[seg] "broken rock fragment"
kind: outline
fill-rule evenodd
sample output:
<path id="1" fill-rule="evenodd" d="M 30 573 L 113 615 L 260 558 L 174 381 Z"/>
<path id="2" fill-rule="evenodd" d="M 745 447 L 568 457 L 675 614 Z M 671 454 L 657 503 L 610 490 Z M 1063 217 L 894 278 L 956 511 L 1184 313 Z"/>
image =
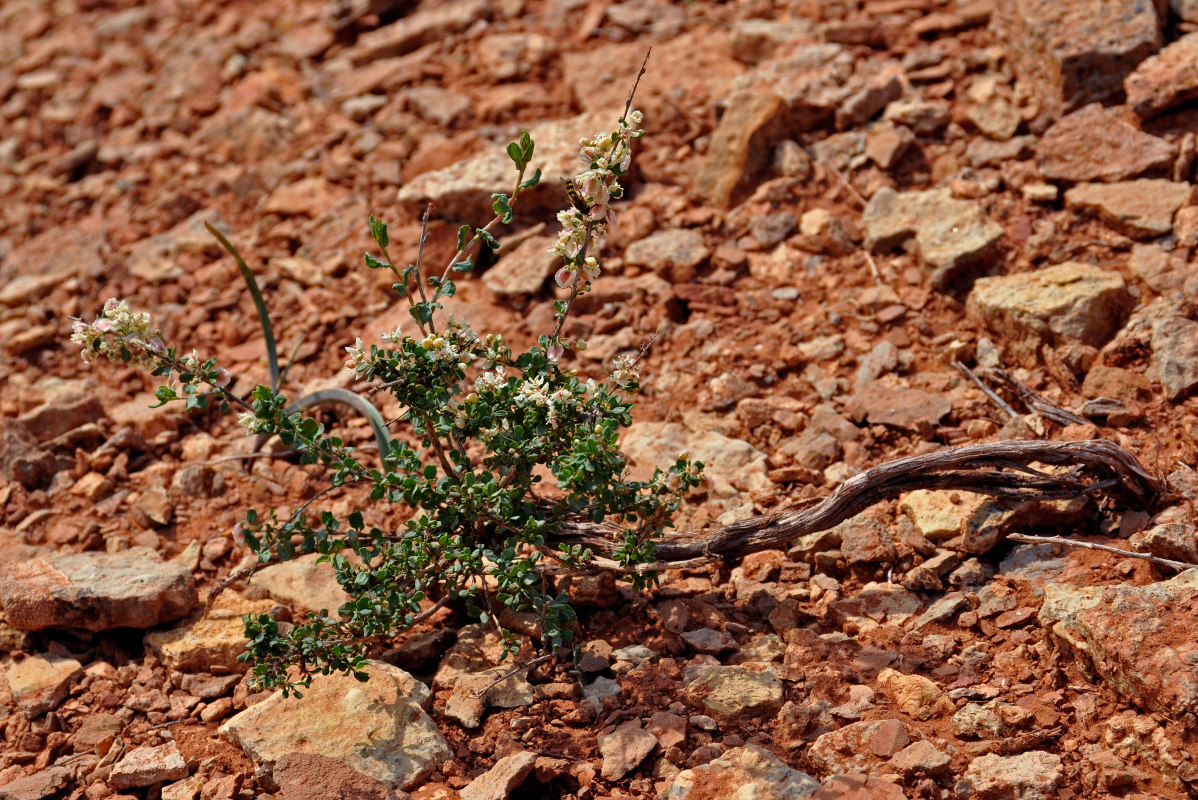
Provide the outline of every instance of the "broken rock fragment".
<path id="1" fill-rule="evenodd" d="M 0 601 L 10 624 L 21 630 L 41 630 L 49 628 L 81 628 L 96 632 L 121 627 L 147 628 L 186 616 L 198 603 L 198 595 L 190 572 L 180 564 L 164 562 L 156 552 L 147 548 L 137 547 L 115 554 L 93 552 L 54 556 L 0 565 Z"/>
<path id="2" fill-rule="evenodd" d="M 1165 235 L 1172 231 L 1174 214 L 1190 201 L 1191 187 L 1189 183 L 1147 178 L 1108 184 L 1082 183 L 1065 192 L 1066 207 L 1088 213 L 1099 218 L 1115 229 L 1133 238 L 1150 238 Z"/>
<path id="3" fill-rule="evenodd" d="M 384 663 L 370 662 L 364 670 L 370 678 L 363 684 L 350 675 L 317 676 L 302 698 L 282 698 L 281 691 L 231 718 L 218 731 L 221 737 L 242 748 L 254 763 L 261 786 L 277 787 L 273 772 L 277 761 L 291 753 L 308 753 L 335 758 L 355 770 L 392 787 L 410 788 L 426 778 L 451 754 L 448 745 L 422 706 L 428 699 L 428 688 L 405 672 Z"/>
<path id="4" fill-rule="evenodd" d="M 990 26 L 997 42 L 1003 42 L 1019 81 L 1038 101 L 1044 113 L 1055 116 L 1108 97 L 1121 89 L 1124 77 L 1159 47 L 1161 37 L 1157 6 L 1150 2 L 1113 2 L 1109 0 L 1012 0 L 995 4 Z"/>
<path id="5" fill-rule="evenodd" d="M 1038 617 L 1056 645 L 1141 708 L 1175 718 L 1191 718 L 1198 713 L 1198 668 L 1187 654 L 1193 649 L 1191 632 L 1198 621 L 1198 569 L 1189 569 L 1166 581 L 1146 586 L 1079 587 L 1049 582 L 1045 587 L 1044 602 Z"/>
<path id="6" fill-rule="evenodd" d="M 1013 341 L 1018 357 L 1030 356 L 1033 361 L 1041 343 L 1056 345 L 1073 342 L 1100 348 L 1118 329 L 1131 307 L 1131 299 L 1123 278 L 1119 274 L 1076 262 L 1068 262 L 1031 272 L 978 279 L 968 299 L 967 307 L 991 329 Z"/>
<path id="7" fill-rule="evenodd" d="M 977 203 L 954 198 L 950 188 L 942 188 L 925 191 L 899 193 L 888 187 L 882 187 L 871 197 L 864 213 L 865 246 L 875 252 L 891 250 L 901 246 L 912 238 L 922 261 L 931 273 L 931 284 L 942 289 L 969 268 L 989 256 L 1004 232 L 1002 227 L 988 217 Z"/>
<path id="8" fill-rule="evenodd" d="M 1116 114 L 1095 103 L 1066 116 L 1046 131 L 1036 146 L 1036 161 L 1042 175 L 1047 179 L 1078 182 L 1091 181 L 1120 181 L 1138 177 L 1151 172 L 1164 172 L 1172 166 L 1177 154 L 1176 146 L 1165 140 L 1142 132 Z"/>
<path id="9" fill-rule="evenodd" d="M 729 796 L 729 787 L 737 787 L 737 795 L 762 800 L 800 800 L 811 797 L 820 788 L 820 784 L 808 775 L 791 768 L 771 753 L 754 745 L 745 745 L 728 751 L 708 764 L 682 771 L 661 795 L 661 800 L 723 800 Z"/>

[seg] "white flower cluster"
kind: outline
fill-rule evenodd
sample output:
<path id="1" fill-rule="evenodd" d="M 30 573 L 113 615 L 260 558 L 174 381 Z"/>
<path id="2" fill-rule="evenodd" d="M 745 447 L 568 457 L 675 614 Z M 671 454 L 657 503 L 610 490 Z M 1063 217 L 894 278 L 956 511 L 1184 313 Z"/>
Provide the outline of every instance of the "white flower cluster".
<path id="1" fill-rule="evenodd" d="M 631 355 L 623 355 L 614 359 L 611 376 L 615 384 L 623 389 L 635 382 L 639 382 L 640 377 L 639 366 L 639 359 Z"/>
<path id="2" fill-rule="evenodd" d="M 608 226 L 615 220 L 609 202 L 623 196 L 623 189 L 618 179 L 629 171 L 632 160 L 631 140 L 644 136 L 645 131 L 635 127 L 643 121 L 643 113 L 636 109 L 621 120 L 616 132 L 600 132 L 591 138 L 580 140 L 580 158 L 589 166 L 586 171 L 574 177 L 570 183 L 574 193 L 575 207 L 557 214 L 562 228 L 550 252 L 562 258 L 566 265 L 555 276 L 558 285 L 564 288 L 573 288 L 581 281 L 580 291 L 585 291 L 600 272 L 597 259 L 592 255 L 579 259 L 587 248 L 597 251 L 607 239 Z"/>
<path id="3" fill-rule="evenodd" d="M 75 320 L 71 341 L 83 345 L 81 355 L 86 362 L 93 362 L 100 354 L 115 362 L 125 362 L 126 354 L 143 365 L 154 364 L 156 354 L 163 354 L 167 351 L 160 332 L 152 327 L 152 320 L 148 312 L 133 312 L 125 300 L 108 299 L 97 320 L 91 323 L 81 320 Z"/>

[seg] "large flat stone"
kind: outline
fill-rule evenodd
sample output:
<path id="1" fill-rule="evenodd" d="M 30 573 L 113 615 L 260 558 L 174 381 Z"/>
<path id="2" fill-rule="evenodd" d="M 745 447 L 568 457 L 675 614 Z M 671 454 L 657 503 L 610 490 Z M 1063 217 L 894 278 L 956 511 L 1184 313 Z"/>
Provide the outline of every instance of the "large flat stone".
<path id="1" fill-rule="evenodd" d="M 1071 342 L 1100 347 L 1118 330 L 1130 309 L 1131 299 L 1122 275 L 1077 262 L 1066 263 L 1030 272 L 978 279 L 966 303 L 968 309 L 992 330 L 1010 339 L 1034 356 L 1041 343 L 1056 345 Z"/>
<path id="2" fill-rule="evenodd" d="M 116 554 L 91 552 L 46 557 L 23 562 L 10 562 L 0 565 L 0 601 L 10 624 L 21 630 L 41 630 L 49 628 L 81 628 L 96 632 L 121 627 L 147 628 L 183 617 L 197 605 L 198 595 L 190 572 L 180 564 L 162 561 L 156 552 L 147 548 L 136 547 Z"/>
<path id="3" fill-rule="evenodd" d="M 157 655 L 170 669 L 181 672 L 204 672 L 211 671 L 244 672 L 249 666 L 237 660 L 238 656 L 245 652 L 247 641 L 244 635 L 243 615 L 266 613 L 277 604 L 270 600 L 250 601 L 229 592 L 220 595 L 207 615 L 202 617 L 198 610 L 179 624 L 168 629 L 148 632 L 144 638 L 146 648 Z"/>
<path id="4" fill-rule="evenodd" d="M 297 753 L 320 755 L 339 760 L 358 772 L 390 786 L 404 789 L 414 786 L 433 772 L 451 753 L 436 725 L 421 706 L 428 698 L 427 687 L 398 668 L 372 661 L 364 670 L 370 678 L 365 684 L 348 675 L 317 676 L 302 699 L 277 693 L 233 717 L 219 729 L 220 736 L 242 748 L 253 761 L 261 785 L 272 790 L 277 789 L 273 774 L 274 765 L 286 755 Z"/>
<path id="5" fill-rule="evenodd" d="M 1096 216 L 1120 232 L 1135 238 L 1150 238 L 1172 233 L 1174 214 L 1190 201 L 1191 184 L 1160 179 L 1139 179 L 1109 184 L 1084 183 L 1069 189 L 1065 194 L 1066 207 Z"/>
<path id="6" fill-rule="evenodd" d="M 517 172 L 515 166 L 503 147 L 496 146 L 442 169 L 423 173 L 406 183 L 399 191 L 398 200 L 408 212 L 418 216 L 429 202 L 434 204 L 437 215 L 456 220 L 481 222 L 493 216 L 491 193 L 512 193 Z M 543 171 L 539 186 L 521 193 L 518 203 L 520 211 L 563 207 L 567 201 L 561 196 L 560 180 L 582 172 L 585 166 L 579 159 L 579 139 L 614 129 L 622 107 L 610 111 L 585 114 L 573 118 L 540 124 L 529 129 L 535 144 L 534 162 L 528 173 L 537 168 Z"/>
<path id="7" fill-rule="evenodd" d="M 83 675 L 82 665 L 77 660 L 49 654 L 40 654 L 28 657 L 11 665 L 7 670 L 6 679 L 18 707 L 31 719 L 56 708 L 67 696 L 71 682 Z"/>
<path id="8" fill-rule="evenodd" d="M 1142 118 L 1158 115 L 1186 101 L 1198 96 L 1198 32 L 1192 32 L 1167 45 L 1158 52 L 1142 61 L 1123 82 L 1129 106 Z"/>
<path id="9" fill-rule="evenodd" d="M 990 255 L 1003 233 L 1002 227 L 988 217 L 977 203 L 954 198 L 949 188 L 899 193 L 884 186 L 871 197 L 864 212 L 865 247 L 876 252 L 891 250 L 899 247 L 913 237 L 921 260 L 929 271 L 932 285 L 937 288 L 945 287 L 970 267 L 978 264 Z"/>
<path id="10" fill-rule="evenodd" d="M 1051 115 L 1059 115 L 1095 101 L 1100 101 L 1120 91 L 1123 80 L 1141 61 L 1156 51 L 1161 41 L 1158 16 L 1152 0 L 1007 0 L 995 4 L 990 24 L 996 41 L 1003 42 L 1019 80 L 1035 95 L 1043 111 Z"/>
<path id="11" fill-rule="evenodd" d="M 1045 587 L 1044 600 L 1038 618 L 1058 648 L 1075 658 L 1082 668 L 1092 673 L 1140 707 L 1177 719 L 1194 720 L 1198 714 L 1198 648 L 1192 633 L 1198 622 L 1198 569 L 1190 569 L 1169 580 L 1146 586 L 1079 587 L 1049 582 Z"/>
<path id="12" fill-rule="evenodd" d="M 820 789 L 820 784 L 808 775 L 791 768 L 771 753 L 754 745 L 747 745 L 726 752 L 718 758 L 704 765 L 682 771 L 660 796 L 662 800 L 724 800 L 731 797 L 748 798 L 755 800 L 799 800 L 810 796 Z"/>
<path id="13" fill-rule="evenodd" d="M 688 670 L 687 683 L 687 692 L 711 714 L 722 719 L 733 719 L 744 716 L 759 716 L 775 713 L 782 705 L 782 684 L 778 673 L 772 669 L 759 670 L 738 666 L 702 665 Z"/>
<path id="14" fill-rule="evenodd" d="M 787 108 L 785 102 L 775 94 L 750 92 L 746 91 L 731 98 L 728 111 L 720 121 L 712 136 L 704 166 L 695 179 L 695 189 L 717 205 L 727 204 L 739 187 L 770 162 L 773 145 L 785 137 Z"/>
<path id="15" fill-rule="evenodd" d="M 1120 181 L 1139 177 L 1147 173 L 1165 173 L 1172 166 L 1177 154 L 1177 146 L 1161 138 L 1142 132 L 1118 115 L 1095 102 L 1067 116 L 1046 131 L 1036 146 L 1036 162 L 1044 178 L 1077 182 L 1092 181 Z"/>

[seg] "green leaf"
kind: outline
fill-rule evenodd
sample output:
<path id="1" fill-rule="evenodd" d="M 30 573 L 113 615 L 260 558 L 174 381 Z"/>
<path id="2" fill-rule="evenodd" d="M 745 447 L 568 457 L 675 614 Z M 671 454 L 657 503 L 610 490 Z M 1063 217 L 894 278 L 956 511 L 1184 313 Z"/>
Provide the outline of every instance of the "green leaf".
<path id="1" fill-rule="evenodd" d="M 525 164 L 529 163 L 532 158 L 534 150 L 534 143 L 528 130 L 522 130 L 520 137 L 520 146 L 524 159 Z"/>
<path id="2" fill-rule="evenodd" d="M 433 299 L 439 299 L 443 297 L 452 297 L 456 291 L 456 284 L 452 281 L 447 280 L 438 286 Z"/>
<path id="3" fill-rule="evenodd" d="M 474 264 L 471 257 L 468 257 L 463 260 L 455 263 L 452 268 L 452 271 L 462 273 L 468 273 L 472 271 L 474 267 Z"/>
<path id="4" fill-rule="evenodd" d="M 504 224 L 510 224 L 513 219 L 513 213 L 508 196 L 503 193 L 493 193 L 492 196 L 494 200 L 493 205 L 493 210 L 500 218 Z"/>
<path id="5" fill-rule="evenodd" d="M 371 269 L 390 268 L 391 265 L 378 259 L 367 252 L 364 256 L 366 265 Z"/>
<path id="6" fill-rule="evenodd" d="M 471 226 L 463 224 L 460 227 L 457 234 L 457 247 L 458 251 L 464 250 L 472 235 L 472 231 Z"/>
<path id="7" fill-rule="evenodd" d="M 520 189 L 528 189 L 536 186 L 540 182 L 542 175 L 540 168 L 537 168 L 531 177 L 527 178 L 520 185 Z"/>
<path id="8" fill-rule="evenodd" d="M 517 142 L 510 142 L 507 147 L 507 152 L 509 156 L 513 161 L 518 169 L 523 169 L 526 165 L 523 152 L 520 146 Z"/>
<path id="9" fill-rule="evenodd" d="M 484 243 L 488 247 L 493 250 L 499 249 L 500 245 L 499 243 L 489 232 L 482 229 L 476 229 L 476 234 Z"/>
<path id="10" fill-rule="evenodd" d="M 389 245 L 389 239 L 387 225 L 380 219 L 376 219 L 373 215 L 369 215 L 369 224 L 372 235 L 379 247 L 384 248 Z"/>

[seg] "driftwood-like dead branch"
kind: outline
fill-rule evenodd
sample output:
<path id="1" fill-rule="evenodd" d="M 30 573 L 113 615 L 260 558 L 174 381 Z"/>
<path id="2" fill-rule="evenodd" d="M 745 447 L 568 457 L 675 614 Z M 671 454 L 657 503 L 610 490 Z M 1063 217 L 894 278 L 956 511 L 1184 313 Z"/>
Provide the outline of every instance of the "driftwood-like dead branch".
<path id="1" fill-rule="evenodd" d="M 1013 393 L 1032 411 L 1040 413 L 1043 417 L 1061 426 L 1074 424 L 1081 425 L 1090 424 L 1088 420 L 1069 411 L 1050 401 L 1021 382 L 1005 369 L 999 368 L 988 368 L 981 371 L 982 377 L 1004 386 Z"/>
<path id="2" fill-rule="evenodd" d="M 1197 564 L 1168 559 L 1141 552 L 1131 551 L 1101 544 L 1068 539 L 1058 536 L 1041 536 L 1021 534 L 1009 534 L 1007 538 L 1013 541 L 1036 544 L 1049 544 L 1102 551 L 1126 557 L 1144 560 L 1183 571 L 1187 569 L 1198 568 Z"/>
<path id="3" fill-rule="evenodd" d="M 1148 506 L 1163 490 L 1163 483 L 1145 470 L 1131 453 L 1111 441 L 1092 440 L 1071 442 L 1011 441 L 968 445 L 895 460 L 851 477 L 823 500 L 806 508 L 784 511 L 739 522 L 721 528 L 668 533 L 656 542 L 657 562 L 641 569 L 675 568 L 723 557 L 737 557 L 782 545 L 800 536 L 828 529 L 883 500 L 917 489 L 956 489 L 1022 501 L 1068 499 L 1086 495 L 1116 496 L 1138 506 Z M 561 540 L 591 548 L 599 566 L 616 567 L 610 559 L 618 529 L 612 524 L 575 523 L 563 532 Z M 1033 468 L 1036 463 L 1068 468 L 1054 475 Z"/>

